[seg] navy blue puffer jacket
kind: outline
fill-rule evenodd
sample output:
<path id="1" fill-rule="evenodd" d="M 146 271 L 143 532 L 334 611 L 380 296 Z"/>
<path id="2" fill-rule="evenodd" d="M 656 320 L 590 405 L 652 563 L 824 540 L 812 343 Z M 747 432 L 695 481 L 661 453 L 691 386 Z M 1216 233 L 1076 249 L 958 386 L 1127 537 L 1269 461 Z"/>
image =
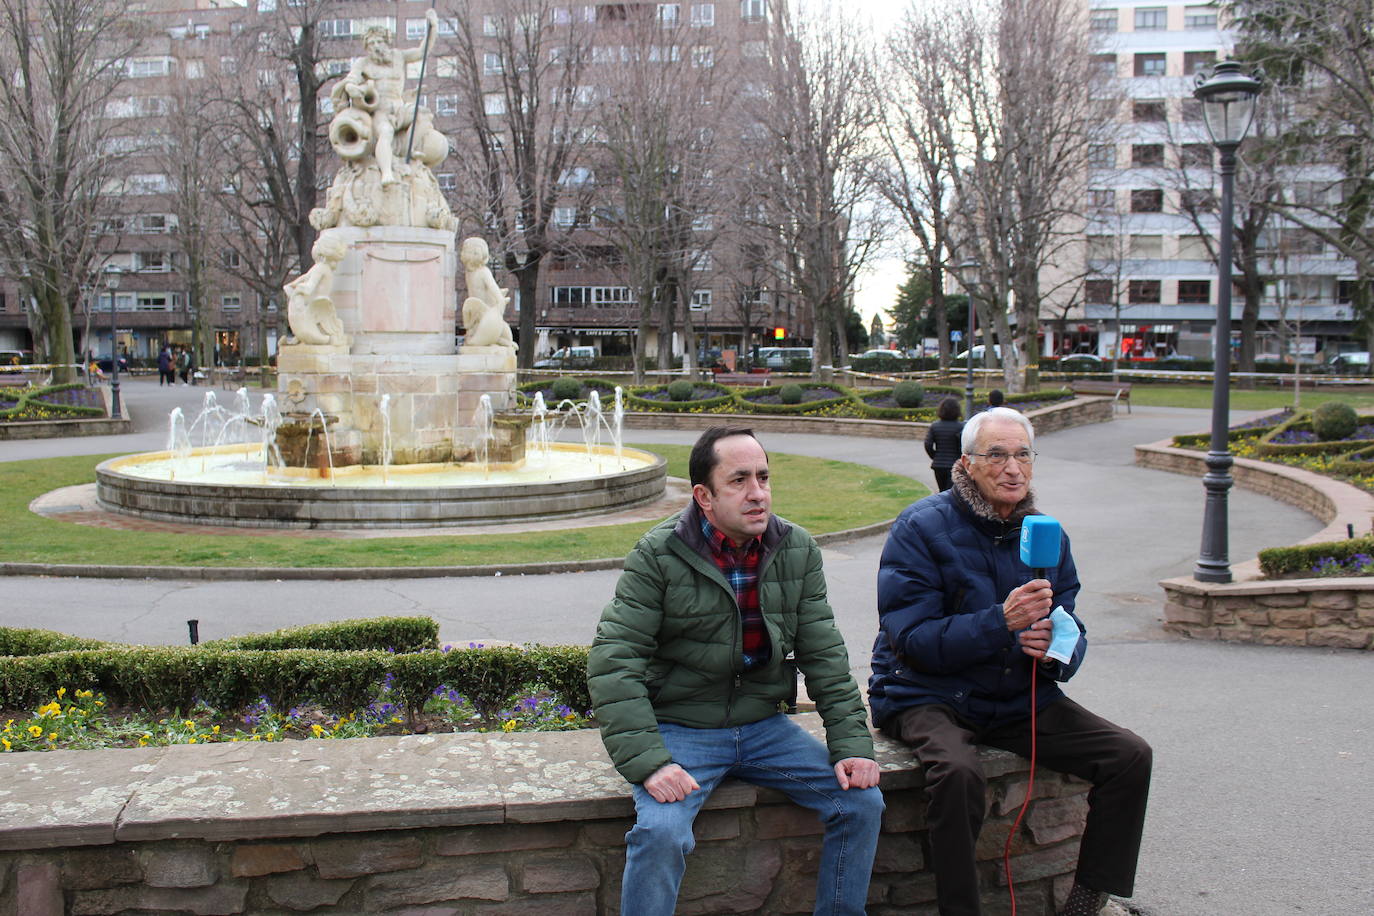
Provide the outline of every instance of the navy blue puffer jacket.
<path id="1" fill-rule="evenodd" d="M 869 691 L 873 722 L 880 728 L 904 708 L 927 703 L 946 704 L 975 726 L 999 725 L 1029 716 L 1030 674 L 1035 662 L 1021 650 L 1016 637 L 1005 625 L 1002 602 L 1011 590 L 1035 577 L 1021 561 L 1019 550 L 1020 518 L 1035 513 L 1028 497 L 1008 521 L 999 520 L 957 465 L 955 487 L 910 505 L 894 523 L 881 557 L 878 579 L 879 632 L 874 647 Z M 1065 534 L 1058 568 L 1046 572 L 1054 590 L 1054 603 L 1072 614 L 1080 585 Z M 1086 649 L 1086 638 L 1081 639 L 1070 663 L 1042 666 L 1036 697 L 1039 709 L 1063 696 L 1053 681 L 1065 681 L 1076 672 Z"/>

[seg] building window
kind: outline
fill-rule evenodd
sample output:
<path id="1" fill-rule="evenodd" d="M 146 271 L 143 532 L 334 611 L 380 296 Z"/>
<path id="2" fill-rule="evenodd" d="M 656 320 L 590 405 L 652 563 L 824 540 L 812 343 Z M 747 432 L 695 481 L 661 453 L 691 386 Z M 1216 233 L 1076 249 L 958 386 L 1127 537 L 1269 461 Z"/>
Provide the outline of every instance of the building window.
<path id="1" fill-rule="evenodd" d="M 1097 32 L 1118 32 L 1119 16 L 1118 9 L 1099 9 L 1090 11 L 1090 30 Z"/>
<path id="2" fill-rule="evenodd" d="M 489 76 L 503 74 L 505 70 L 502 55 L 496 52 L 484 52 L 484 74 Z"/>
<path id="3" fill-rule="evenodd" d="M 576 220 L 576 214 L 577 208 L 568 206 L 554 207 L 553 216 L 553 221 L 558 227 L 567 229 L 572 228 Z"/>
<path id="4" fill-rule="evenodd" d="M 1204 167 L 1211 170 L 1214 165 L 1214 147 L 1209 143 L 1188 143 L 1180 146 L 1180 164 L 1185 167 Z"/>
<path id="5" fill-rule="evenodd" d="M 1149 53 L 1137 53 L 1134 57 L 1134 76 L 1139 77 L 1161 77 L 1166 74 L 1167 66 L 1167 57 L 1165 53 L 1159 52 L 1151 52 Z"/>
<path id="6" fill-rule="evenodd" d="M 406 19 L 405 24 L 406 38 L 411 41 L 417 41 L 423 39 L 426 34 L 428 26 L 426 19 Z"/>
<path id="7" fill-rule="evenodd" d="M 135 308 L 139 311 L 171 311 L 173 304 L 173 298 L 164 293 L 137 293 Z"/>
<path id="8" fill-rule="evenodd" d="M 1159 235 L 1132 235 L 1129 242 L 1128 257 L 1136 259 L 1157 259 L 1163 257 L 1163 237 Z"/>
<path id="9" fill-rule="evenodd" d="M 1163 30 L 1167 28 L 1167 8 L 1157 7 L 1139 8 L 1134 11 L 1134 26 L 1136 31 Z"/>
<path id="10" fill-rule="evenodd" d="M 354 33 L 354 23 L 352 19 L 331 19 L 319 21 L 317 27 L 318 32 L 321 38 L 351 38 Z M 419 20 L 422 25 L 425 20 Z M 423 28 L 420 33 L 423 37 Z"/>
<path id="11" fill-rule="evenodd" d="M 1210 68 L 1216 63 L 1216 51 L 1191 51 L 1184 53 L 1184 75 L 1193 75 Z"/>
<path id="12" fill-rule="evenodd" d="M 1182 100 L 1181 109 L 1181 116 L 1183 121 L 1191 123 L 1202 122 L 1204 119 L 1202 104 L 1200 100 L 1193 98 L 1186 98 Z"/>
<path id="13" fill-rule="evenodd" d="M 697 28 L 713 27 L 715 23 L 715 3 L 710 3 L 691 4 L 690 13 L 690 26 Z"/>
<path id="14" fill-rule="evenodd" d="M 1294 255 L 1320 255 L 1324 253 L 1325 247 L 1324 241 L 1318 234 L 1302 228 L 1287 228 L 1280 231 L 1282 251 L 1287 254 Z"/>
<path id="15" fill-rule="evenodd" d="M 674 3 L 660 3 L 657 7 L 657 20 L 661 27 L 668 28 L 676 27 L 680 21 L 680 4 Z"/>
<path id="16" fill-rule="evenodd" d="M 1192 188 L 1180 190 L 1180 211 L 1187 213 L 1204 213 L 1216 211 L 1217 202 L 1212 190 L 1208 188 L 1199 189 Z"/>
<path id="17" fill-rule="evenodd" d="M 1088 194 L 1088 206 L 1095 211 L 1110 211 L 1115 209 L 1115 189 L 1089 189 Z"/>
<path id="18" fill-rule="evenodd" d="M 1093 304 L 1109 304 L 1113 302 L 1113 281 L 1108 279 L 1094 279 L 1085 281 L 1084 288 L 1085 303 Z"/>
<path id="19" fill-rule="evenodd" d="M 1146 100 L 1135 100 L 1132 104 L 1133 121 L 1138 122 L 1162 122 L 1167 119 L 1166 108 L 1166 102 L 1161 99 L 1150 99 Z"/>
<path id="20" fill-rule="evenodd" d="M 482 27 L 483 35 L 489 37 L 494 37 L 500 35 L 500 22 L 499 17 L 492 15 L 484 15 L 482 21 Z"/>
<path id="21" fill-rule="evenodd" d="M 691 266 L 693 270 L 700 271 L 708 271 L 713 269 L 713 256 L 710 250 L 699 249 L 688 252 L 688 256 L 691 260 Z"/>
<path id="22" fill-rule="evenodd" d="M 1101 54 L 1093 56 L 1092 60 L 1095 71 L 1103 78 L 1113 78 L 1117 76 L 1117 60 L 1115 54 Z"/>
<path id="23" fill-rule="evenodd" d="M 141 78 L 167 76 L 172 74 L 174 63 L 171 58 L 161 57 L 152 58 L 137 58 L 127 61 L 127 75 L 131 78 Z"/>
<path id="24" fill-rule="evenodd" d="M 1090 261 L 1109 261 L 1114 259 L 1117 249 L 1117 236 L 1105 235 L 1089 235 L 1087 239 L 1087 256 Z"/>
<path id="25" fill-rule="evenodd" d="M 1356 280 L 1337 280 L 1336 287 L 1336 300 L 1338 303 L 1347 304 L 1352 301 L 1355 290 Z"/>
<path id="26" fill-rule="evenodd" d="M 239 311 L 241 308 L 241 296 L 238 294 L 226 294 L 221 297 L 221 311 Z"/>
<path id="27" fill-rule="evenodd" d="M 1210 260 L 1210 254 L 1203 237 L 1199 235 L 1185 235 L 1179 237 L 1177 259 L 1182 260 Z"/>
<path id="28" fill-rule="evenodd" d="M 714 48 L 710 46 L 694 46 L 691 51 L 691 66 L 699 68 L 709 68 L 714 66 Z"/>
<path id="29" fill-rule="evenodd" d="M 497 93 L 488 93 L 483 96 L 484 109 L 484 113 L 489 116 L 501 116 L 506 114 L 506 101 L 504 95 Z"/>
<path id="30" fill-rule="evenodd" d="M 741 0 L 741 18 L 746 22 L 759 22 L 765 19 L 767 12 L 766 0 Z"/>
<path id="31" fill-rule="evenodd" d="M 1114 168 L 1116 164 L 1116 153 L 1115 146 L 1110 144 L 1095 144 L 1088 147 L 1089 166 L 1093 168 Z"/>
<path id="32" fill-rule="evenodd" d="M 434 99 L 434 111 L 436 115 L 443 116 L 452 116 L 458 114 L 459 106 L 459 97 L 455 94 L 437 94 Z"/>
<path id="33" fill-rule="evenodd" d="M 713 292 L 711 289 L 697 289 L 693 291 L 690 303 L 691 310 L 696 311 L 705 311 L 710 310 L 712 306 Z"/>
<path id="34" fill-rule="evenodd" d="M 221 263 L 227 269 L 233 270 L 241 267 L 241 255 L 237 250 L 231 249 L 226 249 L 221 254 Z"/>
<path id="35" fill-rule="evenodd" d="M 1161 300 L 1161 280 L 1130 280 L 1128 286 L 1128 301 L 1132 304 L 1158 304 Z"/>
<path id="36" fill-rule="evenodd" d="M 588 167 L 578 166 L 564 169 L 559 178 L 559 185 L 566 187 L 580 187 L 594 184 L 594 171 Z"/>
<path id="37" fill-rule="evenodd" d="M 1185 30 L 1211 30 L 1217 28 L 1217 14 L 1215 8 L 1207 6 L 1185 6 L 1184 17 Z"/>
<path id="38" fill-rule="evenodd" d="M 1209 304 L 1211 300 L 1211 282 L 1207 280 L 1179 280 L 1178 285 L 1178 293 L 1177 300 L 1179 304 Z"/>
<path id="39" fill-rule="evenodd" d="M 1133 189 L 1130 193 L 1130 202 L 1131 212 L 1138 213 L 1157 213 L 1163 211 L 1163 189 Z"/>
<path id="40" fill-rule="evenodd" d="M 139 271 L 156 272 L 168 272 L 171 268 L 170 259 L 167 252 L 159 251 L 137 251 L 135 255 L 134 269 Z"/>
<path id="41" fill-rule="evenodd" d="M 457 190 L 457 185 L 455 173 L 440 173 L 435 176 L 439 187 L 442 190 L 451 192 Z"/>
<path id="42" fill-rule="evenodd" d="M 1164 148 L 1162 144 L 1134 144 L 1132 148 L 1132 166 L 1140 168 L 1163 166 L 1164 162 Z"/>

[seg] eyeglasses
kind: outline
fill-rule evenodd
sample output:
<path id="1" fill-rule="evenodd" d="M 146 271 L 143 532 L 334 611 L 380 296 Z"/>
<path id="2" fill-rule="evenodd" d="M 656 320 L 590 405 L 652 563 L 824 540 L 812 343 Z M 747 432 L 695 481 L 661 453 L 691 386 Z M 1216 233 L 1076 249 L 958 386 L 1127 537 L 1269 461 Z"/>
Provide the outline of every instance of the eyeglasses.
<path id="1" fill-rule="evenodd" d="M 1012 457 L 1021 465 L 1031 465 L 1035 458 L 1036 452 L 1030 449 L 1022 449 L 1010 454 L 1000 450 L 995 450 L 985 453 L 968 453 L 970 457 L 980 457 L 986 459 L 987 464 L 995 468 L 1003 468 Z"/>

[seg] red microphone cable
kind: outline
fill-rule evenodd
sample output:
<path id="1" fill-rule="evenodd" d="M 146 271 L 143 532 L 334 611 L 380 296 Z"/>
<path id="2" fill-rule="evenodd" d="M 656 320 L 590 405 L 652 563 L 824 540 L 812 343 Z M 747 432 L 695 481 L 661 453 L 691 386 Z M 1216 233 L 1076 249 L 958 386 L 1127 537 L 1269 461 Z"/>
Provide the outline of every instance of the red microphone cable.
<path id="1" fill-rule="evenodd" d="M 1005 845 L 1003 858 L 1011 908 L 1011 916 L 1016 916 L 1017 907 L 1010 861 L 1010 854 L 1012 843 L 1033 795 L 1037 750 L 1036 699 L 1036 688 L 1039 664 L 1039 660 L 1033 660 L 1031 686 L 1031 738 L 1029 778 L 1025 798 L 1014 822 L 1009 830 Z"/>

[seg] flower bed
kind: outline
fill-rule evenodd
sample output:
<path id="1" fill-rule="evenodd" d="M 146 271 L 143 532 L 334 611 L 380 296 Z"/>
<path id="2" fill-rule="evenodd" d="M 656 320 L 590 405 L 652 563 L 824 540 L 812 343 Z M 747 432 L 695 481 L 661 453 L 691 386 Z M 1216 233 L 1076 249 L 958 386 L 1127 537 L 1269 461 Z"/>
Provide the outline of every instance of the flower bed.
<path id="1" fill-rule="evenodd" d="M 382 618 L 302 627 L 188 647 L 145 647 L 78 639 L 46 631 L 0 628 L 0 646 L 8 656 L 0 670 L 0 747 L 7 751 L 275 740 L 290 737 L 338 738 L 445 731 L 519 731 L 586 727 L 590 701 L 585 690 L 585 647 L 438 647 L 436 623 L 427 618 Z"/>
<path id="2" fill-rule="evenodd" d="M 79 419 L 105 416 L 101 393 L 78 382 L 33 389 L 0 388 L 0 422 L 26 422 L 48 420 Z"/>

